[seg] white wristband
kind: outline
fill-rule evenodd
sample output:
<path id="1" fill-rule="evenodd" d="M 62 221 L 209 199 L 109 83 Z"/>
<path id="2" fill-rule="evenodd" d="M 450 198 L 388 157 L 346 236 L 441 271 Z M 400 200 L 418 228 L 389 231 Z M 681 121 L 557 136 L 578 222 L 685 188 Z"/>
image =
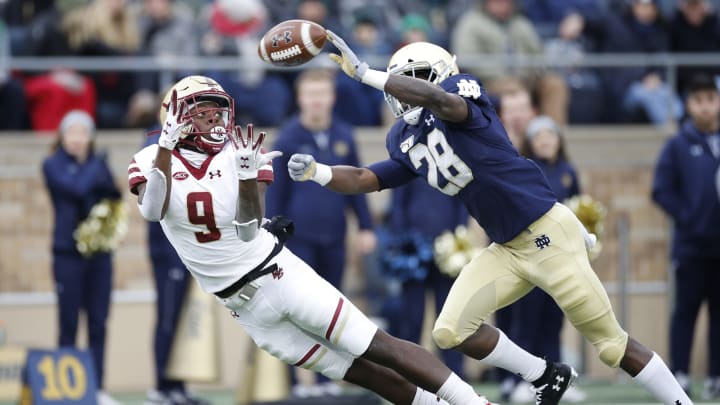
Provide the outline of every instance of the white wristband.
<path id="1" fill-rule="evenodd" d="M 372 69 L 368 69 L 365 73 L 361 79 L 361 82 L 384 92 L 385 85 L 389 78 L 389 74 L 386 72 Z"/>
<path id="2" fill-rule="evenodd" d="M 173 142 L 170 138 L 165 138 L 161 136 L 158 140 L 158 146 L 167 150 L 173 151 L 174 150 L 176 145 L 177 145 L 177 141 Z"/>
<path id="3" fill-rule="evenodd" d="M 316 163 L 316 170 L 311 180 L 315 181 L 322 186 L 324 186 L 331 181 L 332 177 L 332 170 L 330 166 L 324 164 Z"/>

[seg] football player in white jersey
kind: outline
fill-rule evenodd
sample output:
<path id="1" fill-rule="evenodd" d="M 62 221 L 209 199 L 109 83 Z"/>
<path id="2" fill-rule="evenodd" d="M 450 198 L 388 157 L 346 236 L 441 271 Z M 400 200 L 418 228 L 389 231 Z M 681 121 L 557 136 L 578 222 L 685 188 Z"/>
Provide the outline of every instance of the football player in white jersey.
<path id="1" fill-rule="evenodd" d="M 319 372 L 333 379 L 343 379 L 374 391 L 389 401 L 399 404 L 488 404 L 487 400 L 424 349 L 412 343 L 392 337 L 380 330 L 344 296 L 286 248 L 278 238 L 260 226 L 263 218 L 264 181 L 272 177 L 268 163 L 281 152 L 264 153 L 261 148 L 265 133 L 255 138 L 250 124 L 245 132 L 234 126 L 233 100 L 214 80 L 201 76 L 190 76 L 179 81 L 166 95 L 160 115 L 164 122 L 157 145 L 148 146 L 136 154 L 129 168 L 129 187 L 138 197 L 138 206 L 145 219 L 160 222 L 165 233 L 186 266 L 205 291 L 216 295 L 260 348 L 290 364 Z"/>

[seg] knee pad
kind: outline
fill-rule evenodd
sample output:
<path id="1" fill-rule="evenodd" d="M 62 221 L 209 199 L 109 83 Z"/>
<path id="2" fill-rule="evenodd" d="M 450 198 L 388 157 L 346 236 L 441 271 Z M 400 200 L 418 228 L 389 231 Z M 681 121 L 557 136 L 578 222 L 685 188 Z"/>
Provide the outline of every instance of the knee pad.
<path id="1" fill-rule="evenodd" d="M 612 339 L 604 340 L 594 343 L 594 345 L 602 362 L 611 367 L 616 368 L 618 367 L 625 353 L 628 340 L 628 334 L 623 331 L 622 334 Z"/>
<path id="2" fill-rule="evenodd" d="M 456 333 L 451 330 L 447 328 L 435 328 L 432 332 L 433 339 L 437 346 L 441 349 L 449 349 L 458 345 L 461 343 Z"/>

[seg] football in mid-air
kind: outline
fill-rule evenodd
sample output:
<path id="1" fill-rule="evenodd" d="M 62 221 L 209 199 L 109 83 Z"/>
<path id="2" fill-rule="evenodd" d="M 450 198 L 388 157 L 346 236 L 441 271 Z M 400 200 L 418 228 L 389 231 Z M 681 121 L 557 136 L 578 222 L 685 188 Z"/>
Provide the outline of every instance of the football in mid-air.
<path id="1" fill-rule="evenodd" d="M 328 37 L 325 30 L 320 24 L 305 20 L 295 19 L 281 22 L 269 30 L 260 40 L 258 47 L 258 55 L 266 62 L 279 66 L 297 66 L 307 62 L 320 53 Z"/>

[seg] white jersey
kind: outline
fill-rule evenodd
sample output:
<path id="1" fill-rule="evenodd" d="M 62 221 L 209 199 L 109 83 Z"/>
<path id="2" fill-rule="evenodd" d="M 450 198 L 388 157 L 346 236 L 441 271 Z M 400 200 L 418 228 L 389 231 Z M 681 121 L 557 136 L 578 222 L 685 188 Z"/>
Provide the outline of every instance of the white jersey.
<path id="1" fill-rule="evenodd" d="M 171 166 L 172 188 L 168 208 L 164 218 L 160 221 L 163 231 L 185 265 L 206 292 L 215 293 L 228 287 L 267 258 L 276 243 L 276 239 L 272 234 L 261 228 L 256 237 L 248 242 L 241 241 L 232 222 L 235 218 L 239 191 L 239 186 L 232 146 L 228 143 L 221 152 L 207 158 L 200 168 L 194 167 L 181 156 L 178 150 L 173 151 Z M 145 177 L 153 165 L 158 145 L 149 145 L 135 155 L 128 172 L 130 189 L 134 190 L 137 185 L 146 181 Z M 258 180 L 267 180 L 267 176 L 272 177 L 272 168 L 260 171 Z"/>

